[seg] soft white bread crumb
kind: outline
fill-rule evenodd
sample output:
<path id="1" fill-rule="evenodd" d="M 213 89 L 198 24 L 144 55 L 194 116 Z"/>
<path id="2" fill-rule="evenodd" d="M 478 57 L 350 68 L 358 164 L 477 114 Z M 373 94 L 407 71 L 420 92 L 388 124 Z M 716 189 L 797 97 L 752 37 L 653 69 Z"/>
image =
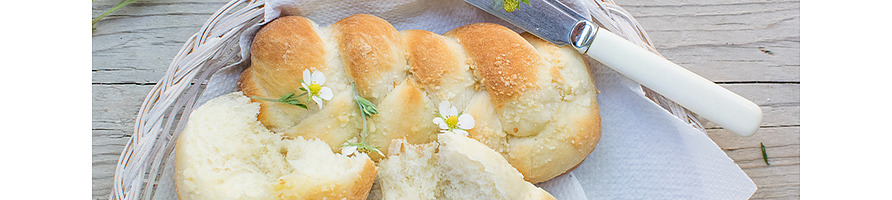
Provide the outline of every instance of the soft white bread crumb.
<path id="1" fill-rule="evenodd" d="M 519 199 L 554 199 L 550 194 L 523 179 L 523 175 L 514 168 L 498 153 L 474 139 L 452 133 L 439 134 L 438 140 L 440 144 L 438 155 L 441 172 L 441 187 L 446 199 L 504 199 L 508 200 Z"/>
<path id="2" fill-rule="evenodd" d="M 505 160 L 501 155 L 480 142 L 470 138 L 452 133 L 439 134 L 438 143 L 433 143 L 413 145 L 401 140 L 394 140 L 390 148 L 391 152 L 395 154 L 379 162 L 380 172 L 377 178 L 380 190 L 373 190 L 371 196 L 389 200 L 394 199 L 554 199 L 549 193 L 524 180 L 522 175 Z"/>
<path id="3" fill-rule="evenodd" d="M 328 145 L 320 140 L 313 139 L 308 142 L 300 142 L 302 138 L 298 137 L 295 144 L 289 145 L 286 160 L 296 169 L 291 173 L 280 178 L 274 188 L 282 199 L 365 199 L 370 189 L 377 171 L 371 159 L 365 154 L 358 154 L 352 157 L 332 153 Z"/>
<path id="4" fill-rule="evenodd" d="M 239 92 L 214 98 L 192 112 L 186 127 L 178 139 L 176 148 L 175 175 L 177 192 L 180 199 L 319 199 L 323 198 L 338 199 L 365 199 L 377 171 L 371 160 L 365 155 L 349 157 L 333 153 L 326 143 L 315 139 L 307 141 L 301 137 L 290 140 L 284 140 L 278 135 L 266 129 L 257 119 L 259 108 L 258 103 L 253 103 Z"/>
<path id="5" fill-rule="evenodd" d="M 413 145 L 402 139 L 393 140 L 389 150 L 391 156 L 379 162 L 379 171 L 378 186 L 372 195 L 379 195 L 384 199 L 415 199 L 419 200 L 432 199 L 436 199 L 438 195 L 439 170 L 437 160 L 435 154 L 437 147 L 435 142 L 423 144 Z M 382 191 L 388 191 L 383 194 Z"/>

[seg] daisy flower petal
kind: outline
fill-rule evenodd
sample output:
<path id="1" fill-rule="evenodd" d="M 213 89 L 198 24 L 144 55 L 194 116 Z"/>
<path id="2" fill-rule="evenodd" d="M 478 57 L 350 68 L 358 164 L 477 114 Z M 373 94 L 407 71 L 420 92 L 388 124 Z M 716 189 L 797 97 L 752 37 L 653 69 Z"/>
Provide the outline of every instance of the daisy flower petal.
<path id="1" fill-rule="evenodd" d="M 321 73 L 323 72 L 318 71 L 314 71 L 312 74 L 311 80 L 316 84 L 320 85 L 324 85 L 325 81 L 326 81 L 325 76 Z"/>
<path id="2" fill-rule="evenodd" d="M 469 136 L 469 133 L 467 131 L 459 129 L 455 129 L 451 131 L 457 134 L 465 136 Z"/>
<path id="3" fill-rule="evenodd" d="M 386 155 L 384 155 L 380 150 L 376 149 L 373 150 L 383 157 L 387 158 L 386 157 Z"/>
<path id="4" fill-rule="evenodd" d="M 331 89 L 327 87 L 322 87 L 317 95 L 321 98 L 325 100 L 331 100 L 333 97 L 333 93 Z"/>
<path id="5" fill-rule="evenodd" d="M 444 117 L 447 116 L 447 113 L 451 105 L 448 101 L 444 101 L 439 104 L 439 110 L 438 110 L 440 115 Z"/>
<path id="6" fill-rule="evenodd" d="M 475 120 L 474 119 L 471 115 L 467 114 L 462 114 L 462 115 L 458 117 L 458 121 L 457 126 L 462 129 L 466 129 L 465 130 L 474 128 L 475 124 Z"/>
<path id="7" fill-rule="evenodd" d="M 437 124 L 440 129 L 448 129 L 448 125 L 447 124 L 444 120 L 444 119 L 439 117 L 435 117 L 433 120 L 434 123 Z"/>
<path id="8" fill-rule="evenodd" d="M 305 69 L 303 73 L 303 81 L 305 89 L 307 86 L 308 85 L 304 84 L 312 81 L 312 78 L 311 73 L 309 69 Z"/>
<path id="9" fill-rule="evenodd" d="M 458 111 L 456 107 L 454 106 L 450 106 L 449 110 L 447 112 L 444 116 L 456 116 L 458 115 Z"/>
<path id="10" fill-rule="evenodd" d="M 320 110 L 321 110 L 323 106 L 323 102 L 322 98 L 321 98 L 317 96 L 313 96 L 312 99 L 318 106 Z"/>
<path id="11" fill-rule="evenodd" d="M 349 146 L 341 148 L 341 154 L 347 156 L 355 154 L 357 151 L 357 147 L 355 146 Z"/>

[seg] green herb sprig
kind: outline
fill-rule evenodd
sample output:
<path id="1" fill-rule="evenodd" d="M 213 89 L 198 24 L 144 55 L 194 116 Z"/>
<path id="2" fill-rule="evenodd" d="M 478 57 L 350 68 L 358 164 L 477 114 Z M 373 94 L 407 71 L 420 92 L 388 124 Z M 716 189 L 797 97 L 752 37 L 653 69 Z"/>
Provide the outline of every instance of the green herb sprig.
<path id="1" fill-rule="evenodd" d="M 506 12 L 512 12 L 520 8 L 520 1 L 529 5 L 529 0 L 503 0 L 503 8 L 504 8 Z"/>
<path id="2" fill-rule="evenodd" d="M 380 147 L 371 146 L 366 140 L 367 134 L 367 119 L 373 115 L 378 114 L 378 112 L 375 105 L 366 99 L 358 95 L 358 93 L 356 90 L 355 83 L 351 83 L 352 87 L 353 87 L 354 99 L 358 105 L 362 118 L 362 129 L 360 133 L 360 141 L 357 143 L 347 141 L 343 146 L 355 146 L 359 152 L 370 153 L 375 152 L 382 156 L 387 157 L 377 149 Z"/>
<path id="3" fill-rule="evenodd" d="M 307 105 L 306 104 L 299 101 L 298 98 L 299 97 L 306 95 L 308 93 L 304 93 L 296 96 L 294 92 L 287 94 L 277 99 L 273 99 L 254 96 L 249 97 L 251 98 L 266 101 L 282 103 L 293 105 L 306 109 L 308 109 Z"/>
<path id="4" fill-rule="evenodd" d="M 761 141 L 760 143 L 762 156 L 764 161 L 767 164 L 765 165 L 770 165 L 770 164 L 768 160 L 768 155 L 767 155 L 765 147 L 763 143 Z"/>
<path id="5" fill-rule="evenodd" d="M 92 22 L 91 26 L 95 26 L 95 25 L 98 21 L 115 11 L 123 7 L 132 3 L 136 2 L 138 0 L 123 0 L 120 2 L 115 6 L 99 16 L 93 19 Z M 97 29 L 94 27 L 92 27 L 93 31 Z"/>

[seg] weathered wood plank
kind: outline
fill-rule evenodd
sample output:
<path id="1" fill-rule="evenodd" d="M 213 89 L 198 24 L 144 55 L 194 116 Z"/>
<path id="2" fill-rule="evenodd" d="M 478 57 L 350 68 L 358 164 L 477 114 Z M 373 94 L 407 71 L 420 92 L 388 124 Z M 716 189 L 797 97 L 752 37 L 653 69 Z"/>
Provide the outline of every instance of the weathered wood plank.
<path id="1" fill-rule="evenodd" d="M 729 1 L 700 0 L 694 1 L 629 1 L 617 1 L 640 22 L 663 55 L 681 65 L 713 81 L 799 81 L 799 26 L 800 22 L 799 11 L 799 1 L 749 1 L 745 0 Z"/>
<path id="2" fill-rule="evenodd" d="M 92 108 L 93 118 L 93 129 L 109 129 L 125 131 L 132 131 L 134 124 L 134 120 L 142 103 L 153 86 L 149 85 L 93 85 L 92 89 L 93 97 L 93 104 Z"/>
<path id="3" fill-rule="evenodd" d="M 689 46 L 713 46 L 717 44 L 744 44 L 762 41 L 778 41 L 793 37 L 799 38 L 799 1 L 755 1 L 737 2 L 729 1 L 703 2 L 699 1 L 625 1 L 617 2 L 633 15 L 645 28 L 656 44 L 659 49 L 665 49 Z"/>
<path id="4" fill-rule="evenodd" d="M 754 199 L 779 199 L 798 198 L 799 194 L 800 162 L 800 128 L 796 127 L 781 127 L 761 128 L 751 137 L 740 137 L 723 129 L 711 129 L 707 131 L 709 136 L 740 166 L 757 185 L 758 189 L 752 197 Z M 765 144 L 770 166 L 765 163 L 762 156 L 760 144 Z"/>
<path id="5" fill-rule="evenodd" d="M 710 80 L 717 82 L 750 82 L 754 81 L 775 82 L 799 82 L 800 78 L 799 71 L 800 71 L 798 49 L 798 42 L 786 41 L 779 41 L 775 42 L 762 42 L 750 44 L 723 44 L 709 47 L 699 46 L 682 47 L 670 49 L 660 49 L 661 53 L 669 59 L 690 70 Z M 772 55 L 764 53 L 760 50 L 771 51 Z"/>
<path id="6" fill-rule="evenodd" d="M 799 117 L 800 115 L 800 84 L 746 84 L 722 84 L 720 85 L 750 100 L 759 105 L 763 112 L 763 120 L 761 125 L 764 127 L 789 126 L 796 126 L 800 125 Z M 721 128 L 714 123 L 701 118 L 704 128 L 710 129 L 712 128 Z"/>
<path id="7" fill-rule="evenodd" d="M 111 191 L 112 184 L 112 180 L 117 162 L 123 150 L 125 143 L 129 140 L 133 130 L 135 118 L 141 104 L 152 87 L 149 85 L 99 85 L 93 84 L 92 89 L 93 98 L 92 115 L 92 184 L 93 192 L 92 194 L 94 199 L 107 199 Z"/>
<path id="8" fill-rule="evenodd" d="M 112 188 L 112 181 L 116 165 L 125 144 L 130 139 L 129 132 L 125 132 L 118 130 L 106 130 L 93 128 L 93 134 L 92 138 L 93 142 L 92 147 L 92 195 L 94 199 L 108 199 Z"/>
<path id="9" fill-rule="evenodd" d="M 211 15 L 228 1 L 224 0 L 200 1 L 187 1 L 169 0 L 167 1 L 143 2 L 134 3 L 120 9 L 99 22 L 96 26 L 97 30 L 93 31 L 92 49 L 93 59 L 93 83 L 154 83 L 162 77 L 171 61 L 178 51 L 190 36 L 196 33 L 203 24 Z M 119 0 L 93 1 L 93 16 L 97 16 L 115 5 Z"/>

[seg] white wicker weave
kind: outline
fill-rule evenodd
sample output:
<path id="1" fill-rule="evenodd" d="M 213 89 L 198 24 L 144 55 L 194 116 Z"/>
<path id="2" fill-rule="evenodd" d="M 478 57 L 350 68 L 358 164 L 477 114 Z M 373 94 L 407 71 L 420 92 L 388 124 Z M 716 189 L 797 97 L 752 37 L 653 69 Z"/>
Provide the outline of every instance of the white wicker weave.
<path id="1" fill-rule="evenodd" d="M 246 52 L 241 52 L 238 42 L 241 35 L 253 25 L 263 23 L 265 2 L 261 0 L 232 0 L 212 15 L 197 33 L 190 37 L 172 61 L 165 75 L 149 93 L 138 112 L 133 135 L 124 148 L 116 167 L 112 192 L 110 199 L 150 199 L 156 191 L 162 170 L 167 165 L 179 134 L 185 126 L 186 121 L 192 110 L 205 88 L 212 74 L 228 66 L 242 64 L 247 61 Z M 583 1 L 581 7 L 586 8 L 595 22 L 614 33 L 624 36 L 631 41 L 656 53 L 656 51 L 643 29 L 629 13 L 610 0 Z M 703 131 L 701 124 L 691 112 L 644 87 L 645 95 L 676 116 Z"/>

